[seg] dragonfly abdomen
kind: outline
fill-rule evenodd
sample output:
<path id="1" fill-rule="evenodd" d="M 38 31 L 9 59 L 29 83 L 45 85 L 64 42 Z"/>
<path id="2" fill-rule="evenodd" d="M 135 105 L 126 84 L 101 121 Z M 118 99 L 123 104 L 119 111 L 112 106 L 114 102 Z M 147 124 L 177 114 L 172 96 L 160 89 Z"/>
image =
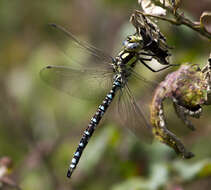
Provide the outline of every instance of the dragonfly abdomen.
<path id="1" fill-rule="evenodd" d="M 114 80 L 112 88 L 109 92 L 104 99 L 102 103 L 98 108 L 98 109 L 92 118 L 88 126 L 84 132 L 82 137 L 75 152 L 70 165 L 66 176 L 70 178 L 79 161 L 84 149 L 88 143 L 88 141 L 91 137 L 94 131 L 98 125 L 101 119 L 114 98 L 118 89 L 121 88 L 121 82 L 118 77 L 117 79 Z"/>

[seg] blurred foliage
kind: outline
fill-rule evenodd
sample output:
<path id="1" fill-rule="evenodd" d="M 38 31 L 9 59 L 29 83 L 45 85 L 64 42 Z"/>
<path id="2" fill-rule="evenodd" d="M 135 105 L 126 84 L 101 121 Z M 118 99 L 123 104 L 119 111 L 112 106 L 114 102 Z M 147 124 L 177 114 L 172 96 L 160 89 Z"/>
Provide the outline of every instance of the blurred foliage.
<path id="1" fill-rule="evenodd" d="M 48 27 L 48 23 L 57 23 L 71 29 L 73 33 L 89 43 L 94 44 L 112 55 L 118 52 L 125 35 L 132 34 L 134 30 L 129 22 L 129 16 L 134 8 L 138 8 L 138 1 L 91 0 L 33 1 L 24 0 L 12 1 L 0 0 L 0 31 L 1 35 L 0 52 L 1 67 L 0 72 L 0 140 L 0 157 L 7 156 L 13 161 L 13 168 L 10 177 L 23 189 L 35 190 L 40 189 L 50 190 L 55 189 L 125 190 L 147 190 L 164 189 L 168 190 L 185 189 L 209 189 L 211 173 L 211 149 L 209 148 L 211 127 L 210 122 L 210 108 L 206 109 L 202 118 L 195 123 L 198 129 L 194 132 L 189 132 L 175 116 L 171 109 L 171 105 L 167 106 L 169 126 L 174 131 L 178 129 L 180 135 L 191 150 L 195 153 L 196 157 L 188 161 L 179 159 L 173 151 L 158 142 L 153 142 L 150 146 L 119 127 L 120 122 L 108 113 L 94 135 L 84 153 L 76 171 L 71 180 L 66 179 L 66 170 L 84 129 L 96 108 L 98 101 L 89 101 L 69 96 L 46 85 L 40 78 L 39 73 L 42 68 L 51 64 L 62 64 L 69 61 L 58 50 L 54 40 L 56 38 Z M 207 61 L 211 47 L 209 42 L 199 36 L 196 32 L 184 27 L 176 27 L 163 22 L 159 22 L 162 31 L 166 36 L 170 46 L 176 47 L 172 50 L 172 63 L 192 62 L 203 66 Z M 185 13 L 196 19 L 205 8 L 211 9 L 210 1 L 194 1 L 188 0 L 181 6 Z M 147 71 L 144 76 L 151 79 L 155 76 Z M 68 42 L 63 42 L 63 48 L 68 47 Z M 1 186 L 2 189 L 14 189 L 14 187 L 7 187 Z M 141 84 L 137 91 L 143 93 Z M 162 73 L 163 77 L 172 70 Z M 113 105 L 107 112 L 112 112 Z"/>

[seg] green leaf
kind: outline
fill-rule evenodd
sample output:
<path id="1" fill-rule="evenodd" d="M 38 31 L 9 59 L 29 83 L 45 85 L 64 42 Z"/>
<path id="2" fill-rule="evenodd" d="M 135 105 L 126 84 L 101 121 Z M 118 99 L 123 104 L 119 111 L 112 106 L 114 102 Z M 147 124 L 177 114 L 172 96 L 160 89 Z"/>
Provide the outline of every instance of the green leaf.
<path id="1" fill-rule="evenodd" d="M 184 180 L 190 180 L 196 177 L 203 177 L 211 175 L 211 160 L 204 160 L 194 163 L 188 163 L 188 164 L 182 161 L 175 162 L 174 164 L 174 168 Z"/>

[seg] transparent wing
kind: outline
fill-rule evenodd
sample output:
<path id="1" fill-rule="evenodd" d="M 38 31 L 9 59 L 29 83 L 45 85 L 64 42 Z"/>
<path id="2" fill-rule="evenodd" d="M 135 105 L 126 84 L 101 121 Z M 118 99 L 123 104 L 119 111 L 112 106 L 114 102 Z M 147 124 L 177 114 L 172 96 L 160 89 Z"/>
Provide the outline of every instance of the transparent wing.
<path id="1" fill-rule="evenodd" d="M 103 92 L 106 91 L 110 84 L 112 78 L 113 72 L 111 64 L 113 62 L 113 58 L 102 51 L 76 38 L 72 33 L 68 31 L 64 28 L 55 24 L 50 24 L 51 29 L 50 33 L 52 37 L 51 40 L 55 46 L 59 50 L 58 55 L 52 63 L 59 66 L 48 66 L 44 68 L 40 71 L 40 75 L 43 80 L 49 85 L 55 88 L 65 92 L 73 96 L 81 98 L 90 99 L 94 99 Z M 63 52 L 63 57 L 59 53 Z"/>
<path id="2" fill-rule="evenodd" d="M 66 56 L 70 58 L 70 62 L 72 61 L 73 65 L 75 63 L 83 66 L 85 65 L 89 67 L 94 67 L 98 66 L 106 68 L 110 66 L 109 64 L 113 62 L 113 58 L 99 49 L 83 41 L 78 39 L 69 31 L 63 27 L 55 24 L 51 24 L 48 26 L 50 26 L 52 30 L 50 31 L 53 37 L 52 41 L 53 41 Z"/>
<path id="3" fill-rule="evenodd" d="M 138 71 L 140 68 L 136 67 L 136 71 L 132 71 L 132 75 L 131 79 L 121 91 L 120 91 L 118 103 L 117 107 L 119 115 L 120 121 L 122 121 L 122 125 L 125 126 L 131 130 L 139 139 L 144 140 L 144 142 L 148 142 L 149 143 L 151 142 L 153 137 L 152 132 L 152 127 L 150 119 L 150 106 L 152 99 L 154 91 L 154 90 L 158 84 L 157 80 L 162 80 L 158 78 L 161 78 L 160 74 L 154 74 L 154 72 L 152 77 L 151 78 L 147 70 L 142 72 L 146 74 L 144 76 L 140 75 Z M 153 81 L 153 77 L 156 78 Z M 148 80 L 149 77 L 151 80 Z"/>
<path id="4" fill-rule="evenodd" d="M 72 96 L 88 99 L 95 99 L 101 97 L 102 93 L 106 93 L 108 88 L 110 88 L 113 74 L 107 70 L 103 71 L 104 70 L 82 69 L 79 70 L 64 66 L 47 66 L 40 71 L 40 75 L 43 80 L 44 81 L 51 86 L 57 89 L 65 92 Z"/>
<path id="5" fill-rule="evenodd" d="M 149 142 L 151 142 L 151 141 L 153 137 L 151 132 L 152 128 L 150 124 L 150 120 L 147 108 L 148 107 L 144 106 L 143 107 L 142 100 L 140 104 L 135 99 L 130 90 L 127 86 L 121 91 L 120 95 L 120 99 L 118 103 L 117 109 L 123 125 L 130 129 L 134 134 L 142 140 Z"/>

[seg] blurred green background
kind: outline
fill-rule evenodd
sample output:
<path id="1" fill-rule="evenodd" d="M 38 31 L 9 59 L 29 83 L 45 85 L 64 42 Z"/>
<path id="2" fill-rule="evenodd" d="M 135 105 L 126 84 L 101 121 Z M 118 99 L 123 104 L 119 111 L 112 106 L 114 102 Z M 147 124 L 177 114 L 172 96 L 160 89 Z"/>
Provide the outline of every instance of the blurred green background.
<path id="1" fill-rule="evenodd" d="M 72 97 L 46 85 L 40 78 L 39 73 L 42 68 L 51 64 L 64 63 L 69 60 L 64 58 L 58 50 L 51 31 L 48 26 L 49 23 L 56 23 L 71 29 L 74 34 L 84 40 L 99 47 L 112 55 L 118 52 L 125 36 L 134 32 L 134 30 L 129 22 L 129 17 L 134 9 L 140 9 L 136 0 L 60 0 L 31 1 L 27 0 L 12 1 L 0 0 L 0 7 L 0 108 L 0 156 L 9 156 L 13 161 L 13 170 L 11 177 L 25 190 L 60 190 L 74 189 L 99 190 L 149 190 L 162 189 L 169 190 L 210 189 L 211 183 L 211 151 L 210 147 L 211 141 L 210 134 L 211 130 L 210 119 L 211 107 L 205 109 L 202 118 L 193 122 L 197 127 L 196 131 L 192 132 L 185 128 L 172 111 L 172 107 L 167 105 L 168 125 L 172 130 L 179 129 L 178 135 L 182 138 L 186 145 L 196 156 L 190 160 L 183 160 L 177 157 L 173 151 L 164 145 L 155 141 L 151 144 L 145 144 L 143 140 L 136 138 L 126 130 L 122 129 L 117 119 L 113 119 L 110 114 L 106 114 L 105 118 L 90 141 L 75 172 L 70 180 L 66 178 L 66 171 L 83 132 L 95 111 L 98 101 L 89 101 Z M 211 49 L 210 42 L 186 27 L 176 27 L 164 22 L 158 22 L 162 32 L 166 35 L 169 46 L 175 47 L 172 51 L 172 62 L 181 64 L 185 62 L 190 62 L 202 65 L 206 64 Z M 197 1 L 186 0 L 182 5 L 182 9 L 189 18 L 196 21 L 204 10 L 211 10 L 211 4 L 209 0 Z M 82 62 L 86 62 L 86 58 L 79 54 Z M 63 41 L 64 48 L 68 47 L 68 41 Z M 173 69 L 162 73 L 163 77 Z M 148 72 L 148 78 L 152 77 L 152 73 Z M 139 92 L 143 91 L 140 85 Z"/>

